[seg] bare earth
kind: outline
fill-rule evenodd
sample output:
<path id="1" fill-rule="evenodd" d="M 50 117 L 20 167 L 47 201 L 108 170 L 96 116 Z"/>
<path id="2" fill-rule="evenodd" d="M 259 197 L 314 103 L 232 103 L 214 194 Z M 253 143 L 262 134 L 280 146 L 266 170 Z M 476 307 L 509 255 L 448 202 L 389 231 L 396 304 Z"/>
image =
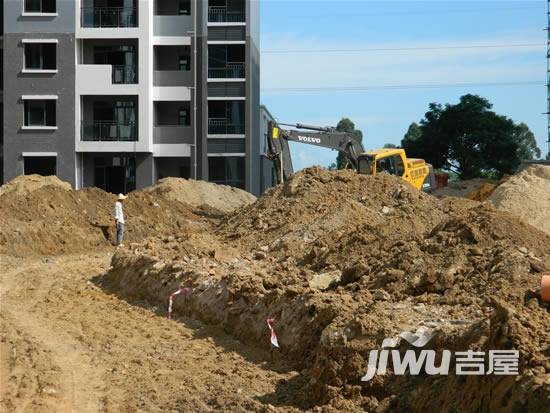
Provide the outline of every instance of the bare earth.
<path id="1" fill-rule="evenodd" d="M 276 373 L 285 366 L 262 361 L 271 358 L 228 337 L 224 333 L 188 320 L 171 321 L 155 309 L 131 305 L 105 292 L 94 284 L 94 278 L 108 269 L 112 253 L 106 252 L 89 255 L 70 255 L 54 258 L 20 259 L 0 255 L 1 273 L 0 351 L 1 357 L 0 411 L 64 412 L 131 411 L 209 411 L 223 409 L 233 411 L 292 411 L 286 407 L 275 408 L 269 404 L 270 398 L 276 400 L 278 382 L 284 382 L 297 373 Z"/>
<path id="2" fill-rule="evenodd" d="M 23 177 L 3 187 L 0 195 L 0 411 L 17 412 L 137 412 L 237 412 L 308 411 L 328 413 L 345 412 L 547 412 L 550 401 L 550 304 L 542 301 L 538 292 L 542 274 L 550 273 L 550 234 L 486 202 L 456 198 L 438 199 L 418 191 L 393 176 L 363 176 L 350 171 L 333 172 L 310 167 L 254 201 L 226 188 L 197 188 L 185 181 L 166 181 L 151 189 L 131 193 L 125 205 L 129 230 L 123 248 L 112 248 L 112 195 L 95 188 L 74 191 L 54 179 Z M 400 375 L 391 370 L 363 383 L 371 349 L 379 349 L 384 339 L 421 328 L 433 331 L 430 349 L 460 351 L 518 350 L 518 376 Z M 542 193 L 536 179 L 521 179 L 521 174 L 511 178 L 526 194 Z M 174 301 L 174 321 L 166 318 L 167 297 L 182 286 L 189 291 Z M 266 319 L 274 318 L 280 349 L 271 346 Z M 537 218 L 548 200 L 541 196 L 528 199 Z M 404 353 L 410 346 L 402 341 L 398 349 Z M 223 213 L 220 205 L 231 205 L 231 212 Z"/>

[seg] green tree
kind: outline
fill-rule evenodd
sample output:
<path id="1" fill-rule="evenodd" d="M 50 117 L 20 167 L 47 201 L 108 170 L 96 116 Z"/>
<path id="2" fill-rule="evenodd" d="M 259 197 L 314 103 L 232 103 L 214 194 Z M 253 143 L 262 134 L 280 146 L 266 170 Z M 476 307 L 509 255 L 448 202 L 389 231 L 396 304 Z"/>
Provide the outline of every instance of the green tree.
<path id="1" fill-rule="evenodd" d="M 355 123 L 348 118 L 342 118 L 338 123 L 336 127 L 337 131 L 350 133 L 354 135 L 362 142 L 363 136 L 362 131 L 355 129 Z M 337 157 L 336 162 L 337 169 L 345 169 L 348 165 L 346 157 L 339 152 Z"/>
<path id="2" fill-rule="evenodd" d="M 383 148 L 390 149 L 397 148 L 397 145 L 396 145 L 392 143 L 388 143 L 384 144 Z"/>
<path id="3" fill-rule="evenodd" d="M 335 162 L 333 162 L 328 166 L 328 170 L 332 170 L 331 171 L 337 170 L 337 166 Z"/>
<path id="4" fill-rule="evenodd" d="M 408 143 L 416 141 L 422 137 L 422 132 L 420 126 L 415 122 L 413 122 L 409 127 L 407 133 L 406 133 L 402 142 L 408 142 Z"/>
<path id="5" fill-rule="evenodd" d="M 541 159 L 541 150 L 538 148 L 535 136 L 525 123 L 521 122 L 516 128 L 517 139 L 519 143 L 518 152 L 520 159 L 525 160 Z"/>
<path id="6" fill-rule="evenodd" d="M 516 125 L 513 121 L 492 111 L 492 105 L 488 100 L 476 95 L 464 95 L 456 105 L 431 103 L 427 112 L 419 125 L 411 126 L 402 141 L 402 146 L 410 156 L 423 158 L 437 169 L 449 170 L 458 174 L 462 180 L 486 175 L 501 176 L 515 171 L 522 159 L 532 159 L 540 155 L 534 136 L 525 124 Z"/>

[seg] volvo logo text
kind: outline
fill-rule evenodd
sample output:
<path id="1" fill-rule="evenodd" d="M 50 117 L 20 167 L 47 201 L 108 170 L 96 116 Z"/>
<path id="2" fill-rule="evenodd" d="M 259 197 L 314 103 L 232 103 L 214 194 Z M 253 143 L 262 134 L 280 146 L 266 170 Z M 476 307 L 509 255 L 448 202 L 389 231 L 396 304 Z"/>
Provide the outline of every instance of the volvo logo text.
<path id="1" fill-rule="evenodd" d="M 311 143 L 314 143 L 321 144 L 321 139 L 317 138 L 310 137 L 304 136 L 298 136 L 299 141 Z"/>

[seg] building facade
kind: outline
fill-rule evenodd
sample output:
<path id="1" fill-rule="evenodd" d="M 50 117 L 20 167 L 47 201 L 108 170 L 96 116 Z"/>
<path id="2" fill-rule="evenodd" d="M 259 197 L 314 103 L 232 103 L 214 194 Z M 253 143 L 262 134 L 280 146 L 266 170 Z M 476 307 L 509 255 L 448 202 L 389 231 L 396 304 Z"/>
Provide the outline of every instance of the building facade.
<path id="1" fill-rule="evenodd" d="M 201 179 L 242 188 L 257 194 L 262 190 L 261 176 L 259 88 L 259 2 L 255 0 L 8 0 L 4 2 L 3 71 L 5 89 L 3 93 L 4 104 L 3 180 L 7 181 L 21 174 L 53 174 L 77 187 L 96 186 L 111 192 L 126 192 L 151 185 L 159 179 L 170 176 Z"/>

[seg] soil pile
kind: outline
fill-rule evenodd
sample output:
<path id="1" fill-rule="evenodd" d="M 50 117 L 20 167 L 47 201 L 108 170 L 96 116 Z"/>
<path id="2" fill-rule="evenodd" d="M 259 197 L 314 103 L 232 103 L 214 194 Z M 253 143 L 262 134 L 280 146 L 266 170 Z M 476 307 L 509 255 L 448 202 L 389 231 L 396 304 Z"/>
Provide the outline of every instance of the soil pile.
<path id="1" fill-rule="evenodd" d="M 534 165 L 527 168 L 511 178 L 496 189 L 489 199 L 499 210 L 507 211 L 519 217 L 526 222 L 550 234 L 550 166 L 538 165 Z"/>
<path id="2" fill-rule="evenodd" d="M 177 238 L 158 238 L 118 251 L 113 258 L 113 269 L 102 279 L 103 286 L 131 300 L 143 300 L 166 307 L 167 296 L 182 286 L 192 289 L 178 298 L 173 310 L 222 327 L 241 341 L 270 350 L 266 318 L 276 317 L 275 327 L 281 348 L 272 354 L 302 372 L 298 377 L 284 384 L 289 402 L 304 407 L 327 403 L 334 408 L 348 404 L 370 411 L 515 411 L 522 410 L 543 411 L 550 394 L 549 336 L 546 331 L 550 318 L 547 304 L 541 303 L 535 292 L 542 273 L 550 270 L 550 237 L 504 212 L 473 201 L 453 199 L 440 200 L 415 190 L 399 179 L 389 176 L 364 177 L 348 171 L 332 172 L 314 168 L 298 173 L 283 185 L 269 190 L 265 196 L 222 221 L 213 235 L 182 235 Z M 379 350 L 383 340 L 407 331 L 414 332 L 421 326 L 435 333 L 427 348 L 458 351 L 520 350 L 520 376 L 454 376 L 395 376 L 389 363 L 389 372 L 362 383 L 361 378 L 367 371 L 370 350 Z M 414 348 L 403 340 L 397 349 L 403 352 Z"/>
<path id="3" fill-rule="evenodd" d="M 347 234 L 353 234 L 364 231 L 377 232 L 378 238 L 407 238 L 408 234 L 420 233 L 444 217 L 444 208 L 439 207 L 431 196 L 418 191 L 398 178 L 384 174 L 373 176 L 360 175 L 352 171 L 343 171 L 336 173 L 319 168 L 311 168 L 296 174 L 283 185 L 271 189 L 255 203 L 226 218 L 220 226 L 220 231 L 229 241 L 239 243 L 246 248 L 268 247 L 272 251 L 293 251 L 293 256 L 305 250 L 307 246 L 315 246 L 322 249 L 326 243 L 339 244 L 338 239 Z"/>
<path id="4" fill-rule="evenodd" d="M 0 253 L 22 256 L 40 254 L 57 254 L 86 251 L 92 248 L 111 246 L 114 238 L 113 208 L 116 197 L 96 188 L 88 188 L 77 191 L 72 190 L 69 184 L 64 183 L 53 177 L 23 176 L 3 186 L 0 198 Z M 201 218 L 194 214 L 189 205 L 139 191 L 131 193 L 124 206 L 127 226 L 126 242 L 133 242 L 158 234 L 173 234 L 190 227 L 194 228 L 205 224 L 200 222 Z"/>
<path id="5" fill-rule="evenodd" d="M 250 204 L 256 200 L 256 197 L 245 191 L 233 187 L 195 180 L 188 180 L 180 178 L 166 178 L 159 181 L 159 183 L 145 190 L 149 194 L 176 201 L 187 204 L 193 207 L 201 208 L 207 211 L 209 210 L 225 213 L 231 212 L 245 205 Z"/>
<path id="6" fill-rule="evenodd" d="M 28 194 L 42 187 L 52 187 L 53 189 L 69 191 L 71 190 L 71 186 L 69 183 L 62 181 L 55 176 L 25 175 L 20 175 L 4 185 L 0 186 L 0 195 L 9 194 L 23 196 Z"/>
<path id="7" fill-rule="evenodd" d="M 447 187 L 436 189 L 430 193 L 437 198 L 451 197 L 462 197 L 464 198 L 475 191 L 481 186 L 488 184 L 496 184 L 496 181 L 482 178 L 473 178 L 475 179 L 456 181 L 450 181 Z"/>

